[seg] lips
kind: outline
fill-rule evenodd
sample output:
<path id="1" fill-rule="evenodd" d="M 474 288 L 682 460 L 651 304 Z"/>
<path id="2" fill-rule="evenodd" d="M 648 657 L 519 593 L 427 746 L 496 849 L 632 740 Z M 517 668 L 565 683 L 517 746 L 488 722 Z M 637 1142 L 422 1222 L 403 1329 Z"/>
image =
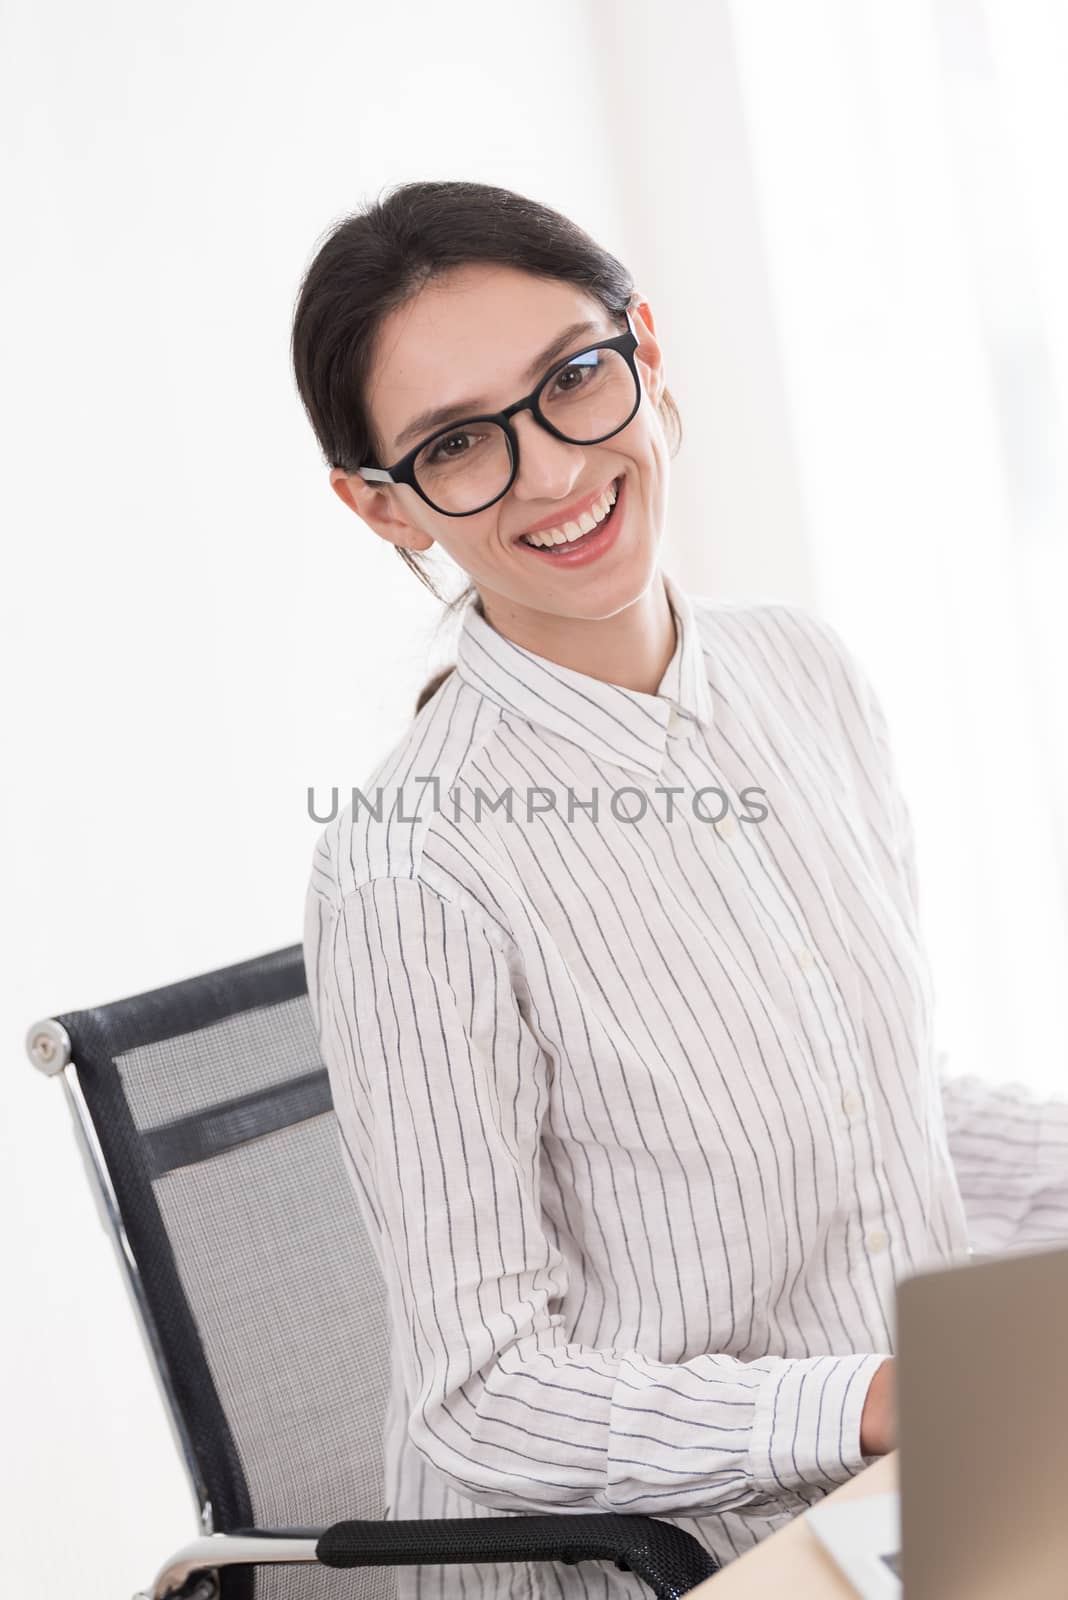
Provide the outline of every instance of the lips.
<path id="1" fill-rule="evenodd" d="M 570 542 L 548 547 L 530 546 L 521 539 L 517 541 L 519 547 L 534 557 L 560 568 L 571 568 L 586 565 L 597 560 L 613 546 L 623 526 L 627 493 L 627 479 L 625 474 L 616 480 L 616 500 L 607 517 L 591 531 Z"/>

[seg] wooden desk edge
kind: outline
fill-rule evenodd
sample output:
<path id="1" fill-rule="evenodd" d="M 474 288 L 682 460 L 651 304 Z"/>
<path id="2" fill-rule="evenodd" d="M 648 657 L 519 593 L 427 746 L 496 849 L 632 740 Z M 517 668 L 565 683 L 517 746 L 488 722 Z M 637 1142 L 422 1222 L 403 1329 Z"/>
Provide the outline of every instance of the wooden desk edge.
<path id="1" fill-rule="evenodd" d="M 790 1600 L 855 1600 L 854 1591 L 805 1522 L 805 1513 L 801 1513 L 790 1523 L 749 1552 L 731 1561 L 722 1571 L 688 1591 L 693 1600 L 728 1600 L 732 1597 L 767 1596 L 780 1592 L 773 1585 L 789 1585 Z M 826 1503 L 834 1503 L 892 1491 L 898 1488 L 898 1451 L 894 1451 L 878 1460 L 834 1491 Z"/>

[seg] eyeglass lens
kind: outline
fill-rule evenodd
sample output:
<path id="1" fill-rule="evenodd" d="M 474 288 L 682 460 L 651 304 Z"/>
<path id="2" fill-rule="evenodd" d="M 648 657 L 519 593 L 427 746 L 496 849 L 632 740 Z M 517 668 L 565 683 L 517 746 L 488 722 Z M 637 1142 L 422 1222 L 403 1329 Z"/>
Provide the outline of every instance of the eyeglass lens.
<path id="1" fill-rule="evenodd" d="M 601 348 L 584 352 L 548 376 L 537 398 L 541 415 L 571 443 L 592 443 L 619 431 L 633 414 L 638 396 L 636 379 L 628 360 L 617 351 Z M 415 477 L 422 491 L 437 509 L 452 514 L 476 511 L 493 502 L 503 491 L 512 473 L 511 445 L 507 434 L 498 424 L 479 422 L 441 433 L 426 444 L 414 463 Z"/>

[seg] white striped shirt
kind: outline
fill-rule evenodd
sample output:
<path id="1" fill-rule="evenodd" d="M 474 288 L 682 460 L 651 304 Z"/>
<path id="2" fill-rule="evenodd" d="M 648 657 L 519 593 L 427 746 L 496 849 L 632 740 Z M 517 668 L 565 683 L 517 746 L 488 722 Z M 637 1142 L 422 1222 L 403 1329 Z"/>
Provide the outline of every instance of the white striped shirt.
<path id="1" fill-rule="evenodd" d="M 1001 1244 L 1068 1234 L 1068 1106 L 968 1079 L 941 1082 L 932 1045 L 932 991 L 919 933 L 909 819 L 896 786 L 881 712 L 862 674 L 831 629 L 798 608 L 692 600 L 664 573 L 677 647 L 655 695 L 627 690 L 560 666 L 505 639 L 469 600 L 458 639 L 457 668 L 317 842 L 304 927 L 309 989 L 347 1164 L 387 1283 L 396 1372 L 385 1438 L 390 1517 L 613 1510 L 672 1519 L 726 1563 L 863 1467 L 858 1423 L 872 1373 L 894 1346 L 894 1279 L 919 1266 Z M 646 1595 L 637 1578 L 602 1564 L 400 1569 L 403 1596 Z"/>

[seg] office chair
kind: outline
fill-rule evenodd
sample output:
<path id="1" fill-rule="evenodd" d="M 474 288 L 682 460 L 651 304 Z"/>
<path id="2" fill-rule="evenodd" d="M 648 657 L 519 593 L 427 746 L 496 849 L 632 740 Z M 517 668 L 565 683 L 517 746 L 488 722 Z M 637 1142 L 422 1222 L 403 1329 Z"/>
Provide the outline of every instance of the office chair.
<path id="1" fill-rule="evenodd" d="M 193 1491 L 200 1533 L 166 1560 L 142 1600 L 392 1600 L 397 1565 L 446 1563 L 609 1560 L 642 1578 L 663 1600 L 680 1595 L 719 1569 L 713 1557 L 686 1531 L 651 1517 L 613 1514 L 493 1515 L 474 1505 L 471 1519 L 418 1521 L 385 1518 L 381 1435 L 391 1377 L 385 1289 L 343 1161 L 326 1070 L 318 1053 L 300 945 L 106 1005 L 45 1020 L 29 1029 L 26 1048 L 35 1067 L 62 1081 L 103 1224 L 113 1239 Z"/>

